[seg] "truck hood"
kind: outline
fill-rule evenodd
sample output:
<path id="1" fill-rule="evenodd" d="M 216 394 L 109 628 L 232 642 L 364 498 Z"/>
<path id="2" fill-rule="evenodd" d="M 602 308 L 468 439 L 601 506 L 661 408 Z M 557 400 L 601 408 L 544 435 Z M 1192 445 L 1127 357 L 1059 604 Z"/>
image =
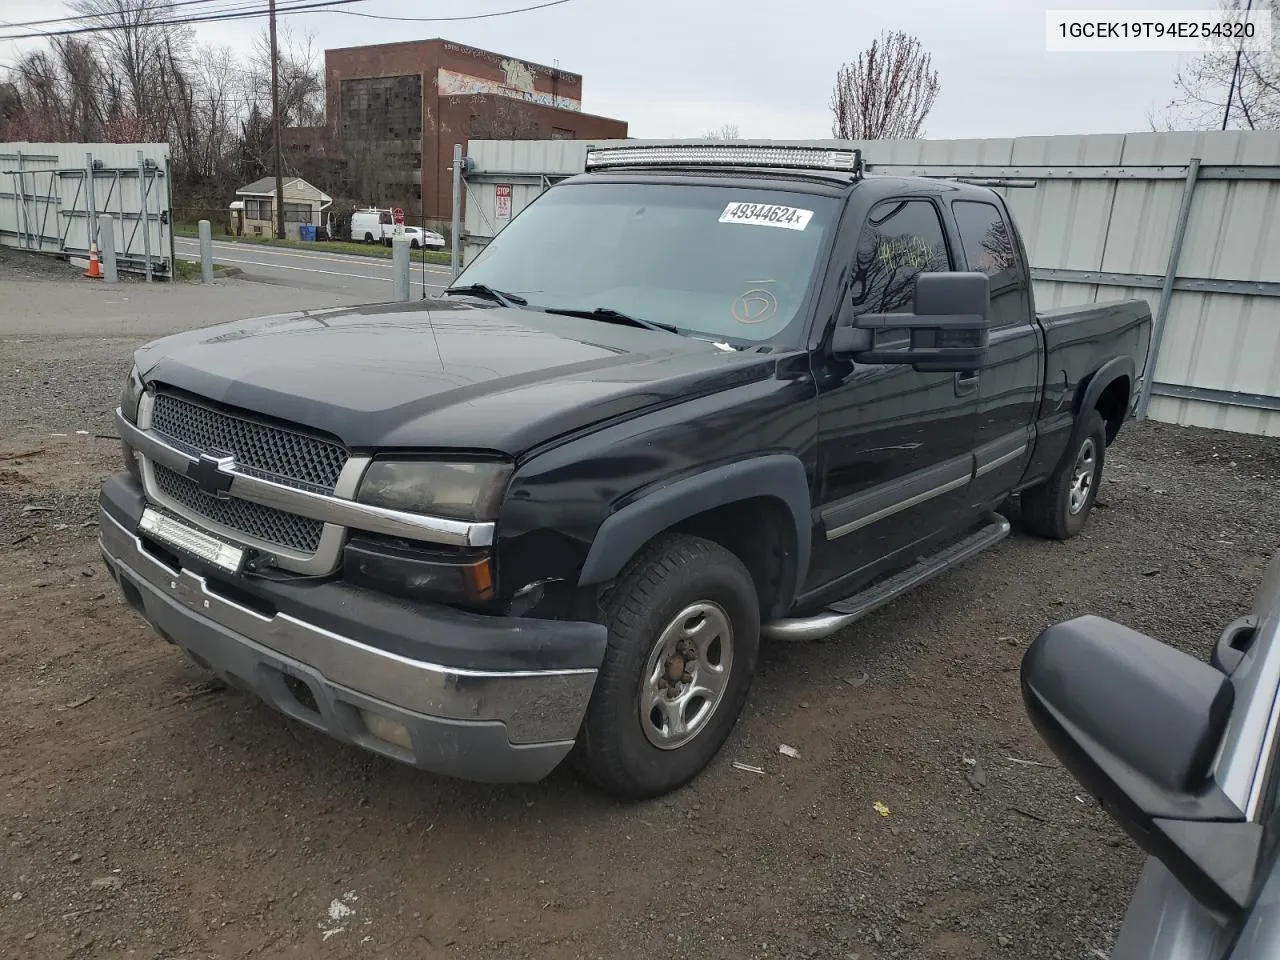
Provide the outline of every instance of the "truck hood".
<path id="1" fill-rule="evenodd" d="M 461 301 L 420 301 L 284 314 L 189 331 L 146 344 L 134 357 L 145 381 L 166 384 L 221 403 L 311 427 L 337 437 L 351 450 L 414 448 L 490 450 L 516 456 L 538 444 L 598 422 L 772 376 L 776 358 L 758 352 L 726 352 L 705 341 L 660 332 L 513 308 L 478 308 Z"/>

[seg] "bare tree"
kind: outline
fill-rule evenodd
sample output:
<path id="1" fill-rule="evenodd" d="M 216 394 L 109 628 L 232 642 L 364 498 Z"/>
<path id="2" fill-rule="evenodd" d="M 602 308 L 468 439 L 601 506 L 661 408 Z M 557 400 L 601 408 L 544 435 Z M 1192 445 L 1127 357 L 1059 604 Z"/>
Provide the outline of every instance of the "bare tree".
<path id="1" fill-rule="evenodd" d="M 282 126 L 313 126 L 324 121 L 324 80 L 314 33 L 307 32 L 298 38 L 286 25 L 280 28 L 278 40 L 278 84 Z M 249 60 L 246 82 L 246 95 L 269 114 L 271 101 L 270 43 L 267 32 L 263 30 L 256 36 Z"/>
<path id="2" fill-rule="evenodd" d="M 838 72 L 830 103 L 833 114 L 833 136 L 842 139 L 912 139 L 921 135 L 924 121 L 931 110 L 940 87 L 937 71 L 932 69 L 931 56 L 924 51 L 916 38 L 902 32 L 890 32 L 881 36 L 853 62 L 842 65 Z"/>
<path id="3" fill-rule="evenodd" d="M 190 25 L 173 24 L 172 0 L 70 0 L 69 7 L 84 18 L 85 25 L 112 28 L 92 34 L 90 43 L 99 53 L 103 62 L 111 64 L 113 71 L 123 76 L 129 105 L 144 136 L 157 137 L 164 133 L 169 121 L 164 94 L 164 65 L 186 57 L 192 43 L 193 31 Z"/>
<path id="4" fill-rule="evenodd" d="M 126 102 L 120 80 L 104 66 L 99 53 L 93 46 L 74 37 L 53 39 L 48 49 L 30 51 L 21 57 L 11 71 L 3 119 L 0 123 L 0 139 L 69 142 L 115 141 L 141 138 L 136 116 Z"/>
<path id="5" fill-rule="evenodd" d="M 732 141 L 741 139 L 738 124 L 726 123 L 715 128 L 707 130 L 703 135 L 704 139 L 715 140 Z"/>
<path id="6" fill-rule="evenodd" d="M 164 66 L 164 90 L 168 110 L 169 132 L 175 177 L 193 190 L 203 184 L 219 187 L 225 186 L 232 172 L 232 163 L 241 101 L 237 98 L 241 68 L 230 49 L 200 47 L 185 64 L 170 55 Z"/>
<path id="7" fill-rule="evenodd" d="M 182 208 L 192 213 L 222 209 L 235 186 L 261 177 L 269 169 L 272 154 L 269 71 L 265 37 L 247 59 L 226 48 L 196 47 L 189 29 L 169 23 L 172 0 L 73 0 L 71 6 L 90 24 L 114 28 L 88 36 L 55 37 L 19 58 L 0 85 L 0 141 L 107 142 L 168 141 L 171 147 L 174 181 Z M 314 41 L 309 36 L 297 41 L 285 30 L 280 69 L 282 113 L 287 126 L 319 124 L 324 116 L 323 82 Z"/>
<path id="8" fill-rule="evenodd" d="M 1254 0 L 1253 9 L 1268 12 L 1278 30 L 1273 30 L 1272 51 L 1264 52 L 1242 50 L 1236 41 L 1223 40 L 1179 70 L 1174 82 L 1176 93 L 1166 105 L 1162 116 L 1150 118 L 1153 129 L 1221 129 L 1225 119 L 1229 128 L 1250 130 L 1259 129 L 1271 130 L 1280 129 L 1280 21 L 1280 0 Z M 1239 14 L 1248 4 L 1239 0 L 1222 0 L 1220 7 L 1227 14 Z"/>

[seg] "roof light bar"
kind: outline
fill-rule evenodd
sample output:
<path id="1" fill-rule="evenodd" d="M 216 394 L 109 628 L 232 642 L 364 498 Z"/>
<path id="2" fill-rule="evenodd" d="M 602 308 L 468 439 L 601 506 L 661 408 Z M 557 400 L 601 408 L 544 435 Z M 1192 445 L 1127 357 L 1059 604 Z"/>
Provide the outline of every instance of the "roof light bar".
<path id="1" fill-rule="evenodd" d="M 586 170 L 622 167 L 656 167 L 723 166 L 833 170 L 852 173 L 861 177 L 863 166 L 860 149 L 840 150 L 821 147 L 745 145 L 703 145 L 625 146 L 594 149 L 587 152 Z"/>

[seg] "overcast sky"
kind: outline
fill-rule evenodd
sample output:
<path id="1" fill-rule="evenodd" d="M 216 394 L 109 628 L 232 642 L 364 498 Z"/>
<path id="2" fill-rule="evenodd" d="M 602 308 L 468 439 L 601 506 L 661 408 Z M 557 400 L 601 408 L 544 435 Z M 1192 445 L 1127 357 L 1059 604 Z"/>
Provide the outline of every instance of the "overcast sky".
<path id="1" fill-rule="evenodd" d="M 1161 0 L 1157 3 L 1055 0 L 916 0 L 875 4 L 850 0 L 571 0 L 550 9 L 477 21 L 450 23 L 396 23 L 323 12 L 288 17 L 294 33 L 312 32 L 319 49 L 437 36 L 583 74 L 585 111 L 628 120 L 633 137 L 695 137 L 720 124 L 735 123 L 745 138 L 809 138 L 830 136 L 829 94 L 840 63 L 854 59 L 882 29 L 901 29 L 918 36 L 940 74 L 941 90 L 924 132 L 930 139 L 1140 131 L 1149 129 L 1148 112 L 1161 110 L 1171 95 L 1179 55 L 1156 53 L 1046 53 L 1044 12 L 1049 9 L 1213 9 L 1217 0 Z M 352 9 L 405 16 L 447 16 L 513 9 L 538 0 L 367 0 Z M 262 19 L 199 26 L 198 40 L 246 50 Z M 41 0 L 0 0 L 0 19 L 14 22 L 58 16 L 62 5 Z M 0 42 L 0 64 L 11 64 L 24 43 Z"/>

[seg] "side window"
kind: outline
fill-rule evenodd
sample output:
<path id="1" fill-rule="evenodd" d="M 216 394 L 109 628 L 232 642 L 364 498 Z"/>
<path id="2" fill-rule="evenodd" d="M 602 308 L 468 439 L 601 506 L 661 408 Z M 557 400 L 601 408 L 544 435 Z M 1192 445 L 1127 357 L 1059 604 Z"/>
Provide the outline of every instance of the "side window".
<path id="1" fill-rule="evenodd" d="M 1029 321 L 1029 308 L 1025 296 L 1025 282 L 1020 268 L 1014 235 L 1001 211 L 994 204 L 977 201 L 955 201 L 952 206 L 968 268 L 989 275 L 992 300 L 992 325 L 998 327 L 1025 324 Z"/>
<path id="2" fill-rule="evenodd" d="M 952 206 L 969 269 L 985 273 L 992 278 L 992 287 L 1017 278 L 1017 260 L 1011 232 L 997 207 L 990 203 L 971 201 L 956 201 Z"/>
<path id="3" fill-rule="evenodd" d="M 860 238 L 851 283 L 852 303 L 869 313 L 909 313 L 913 310 L 915 278 L 922 272 L 948 271 L 952 269 L 944 231 L 936 208 L 928 200 L 885 200 L 871 209 Z"/>

